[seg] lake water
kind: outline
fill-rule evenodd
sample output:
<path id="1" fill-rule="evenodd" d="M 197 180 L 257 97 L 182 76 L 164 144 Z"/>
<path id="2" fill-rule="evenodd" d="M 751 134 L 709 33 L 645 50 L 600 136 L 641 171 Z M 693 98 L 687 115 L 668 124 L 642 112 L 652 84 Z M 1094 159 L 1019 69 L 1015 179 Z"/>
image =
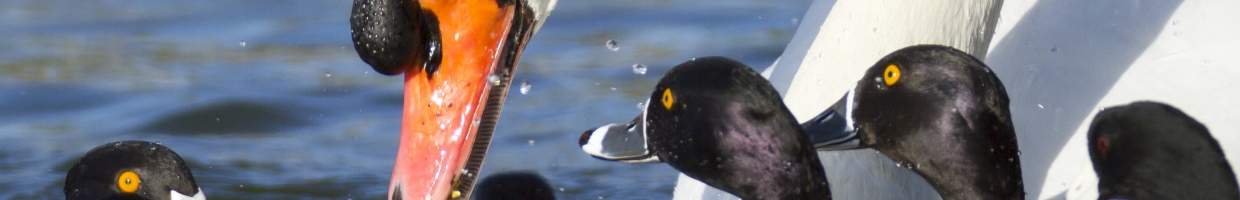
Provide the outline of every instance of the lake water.
<path id="1" fill-rule="evenodd" d="M 211 199 L 379 199 L 385 195 L 397 144 L 401 102 L 400 78 L 378 75 L 358 59 L 350 43 L 348 20 L 351 1 L 243 1 L 239 0 L 175 2 L 149 0 L 129 1 L 7 0 L 0 3 L 0 120 L 0 199 L 60 199 L 65 170 L 86 150 L 107 142 L 133 139 L 155 141 L 171 147 L 189 162 L 196 178 Z M 512 89 L 483 170 L 483 175 L 515 170 L 536 171 L 548 179 L 561 199 L 669 199 L 677 173 L 665 164 L 624 164 L 595 160 L 577 148 L 579 133 L 594 126 L 631 119 L 657 79 L 672 66 L 693 57 L 718 55 L 734 58 L 756 68 L 764 68 L 780 54 L 810 2 L 806 0 L 771 2 L 762 0 L 610 1 L 562 1 L 529 45 L 513 83 L 529 82 L 528 94 Z M 634 73 L 634 64 L 648 66 L 646 74 Z M 605 45 L 609 39 L 617 41 L 615 51 Z"/>

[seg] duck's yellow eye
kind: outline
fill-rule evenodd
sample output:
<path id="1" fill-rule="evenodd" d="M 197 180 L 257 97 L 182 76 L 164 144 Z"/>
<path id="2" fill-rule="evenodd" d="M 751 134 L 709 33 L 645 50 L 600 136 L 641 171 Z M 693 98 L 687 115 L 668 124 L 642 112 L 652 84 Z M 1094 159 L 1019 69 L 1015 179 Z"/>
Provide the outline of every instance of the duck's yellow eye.
<path id="1" fill-rule="evenodd" d="M 901 75 L 901 71 L 898 65 L 894 64 L 889 64 L 884 71 L 882 75 L 883 76 L 883 80 L 886 86 L 892 86 L 897 83 L 900 79 Z"/>
<path id="2" fill-rule="evenodd" d="M 670 89 L 665 89 L 662 95 L 661 101 L 663 106 L 666 110 L 671 110 L 675 102 L 675 98 L 671 89 L 669 88 Z"/>
<path id="3" fill-rule="evenodd" d="M 123 193 L 134 193 L 140 188 L 141 178 L 138 174 L 130 170 L 126 170 L 121 172 L 117 178 L 116 183 L 118 189 Z"/>

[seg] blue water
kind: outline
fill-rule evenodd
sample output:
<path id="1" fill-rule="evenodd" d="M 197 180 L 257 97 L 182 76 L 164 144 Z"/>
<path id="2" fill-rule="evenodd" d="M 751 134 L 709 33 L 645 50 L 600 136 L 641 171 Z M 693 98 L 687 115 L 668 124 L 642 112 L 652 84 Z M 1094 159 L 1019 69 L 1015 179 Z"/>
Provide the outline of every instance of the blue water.
<path id="1" fill-rule="evenodd" d="M 64 173 L 81 154 L 97 145 L 112 141 L 135 139 L 155 141 L 171 147 L 189 161 L 196 177 L 211 199 L 376 199 L 384 196 L 394 157 L 400 117 L 400 78 L 378 75 L 356 57 L 350 42 L 347 18 L 351 1 L 252 1 L 232 0 L 203 2 L 133 1 L 0 0 L 0 120 L 0 199 L 60 199 Z M 575 142 L 582 131 L 604 123 L 631 119 L 655 82 L 671 66 L 696 56 L 720 55 L 735 58 L 757 68 L 768 66 L 788 42 L 809 1 L 713 0 L 670 1 L 644 0 L 636 1 L 562 1 L 524 53 L 515 82 L 527 82 L 532 86 L 527 95 L 512 89 L 482 174 L 525 169 L 545 175 L 563 199 L 669 199 L 676 172 L 664 164 L 632 165 L 595 160 L 580 152 Z M 650 67 L 647 74 L 635 74 L 630 67 L 635 63 Z M 607 40 L 617 40 L 619 51 L 611 51 L 604 45 Z"/>

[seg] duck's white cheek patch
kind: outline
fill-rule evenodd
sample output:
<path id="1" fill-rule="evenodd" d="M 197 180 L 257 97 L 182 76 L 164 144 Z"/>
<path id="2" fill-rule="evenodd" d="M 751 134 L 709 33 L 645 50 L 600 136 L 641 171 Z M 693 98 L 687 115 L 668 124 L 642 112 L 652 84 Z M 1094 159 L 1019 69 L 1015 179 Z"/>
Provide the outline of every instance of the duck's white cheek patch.
<path id="1" fill-rule="evenodd" d="M 170 196 L 169 194 L 171 200 L 206 200 L 205 193 L 201 188 L 198 188 L 198 193 L 197 193 L 192 196 L 185 195 L 178 192 L 174 190 L 170 190 Z"/>

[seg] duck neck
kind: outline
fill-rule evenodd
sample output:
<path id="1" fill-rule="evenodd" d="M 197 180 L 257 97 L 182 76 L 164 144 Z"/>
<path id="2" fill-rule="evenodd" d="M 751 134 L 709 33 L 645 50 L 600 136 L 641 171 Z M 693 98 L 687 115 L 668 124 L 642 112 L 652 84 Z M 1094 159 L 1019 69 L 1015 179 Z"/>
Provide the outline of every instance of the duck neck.
<path id="1" fill-rule="evenodd" d="M 1023 186 L 1018 158 L 1012 157 L 1012 160 L 987 160 L 945 159 L 927 160 L 923 162 L 905 162 L 914 164 L 903 164 L 923 176 L 939 193 L 943 199 L 1023 199 L 1025 194 L 1023 190 Z"/>
<path id="2" fill-rule="evenodd" d="M 799 173 L 792 173 L 796 176 L 784 175 L 776 175 L 765 178 L 757 178 L 751 177 L 748 179 L 757 180 L 768 179 L 762 184 L 753 184 L 752 190 L 736 194 L 745 199 L 831 199 L 831 195 L 828 183 L 824 172 L 819 168 L 806 168 L 804 169 L 793 169 L 802 171 Z"/>

